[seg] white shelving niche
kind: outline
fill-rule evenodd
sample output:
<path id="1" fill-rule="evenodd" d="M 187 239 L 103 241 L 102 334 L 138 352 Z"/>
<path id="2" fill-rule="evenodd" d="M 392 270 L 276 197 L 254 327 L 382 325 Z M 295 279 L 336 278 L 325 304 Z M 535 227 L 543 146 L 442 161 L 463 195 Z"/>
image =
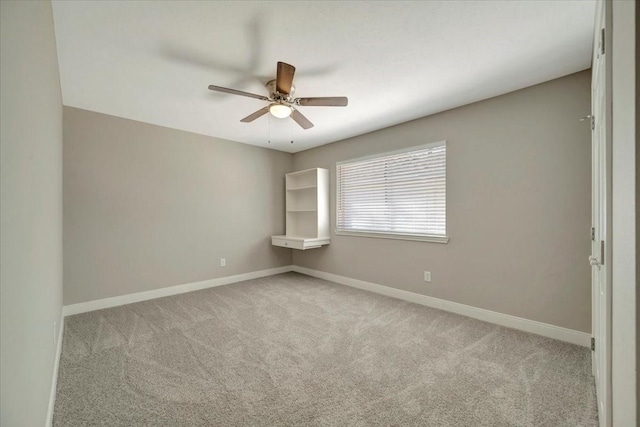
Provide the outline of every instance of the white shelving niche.
<path id="1" fill-rule="evenodd" d="M 320 167 L 286 174 L 285 180 L 286 200 L 286 235 L 272 236 L 272 245 L 302 250 L 317 248 L 330 243 L 329 222 L 329 171 Z"/>

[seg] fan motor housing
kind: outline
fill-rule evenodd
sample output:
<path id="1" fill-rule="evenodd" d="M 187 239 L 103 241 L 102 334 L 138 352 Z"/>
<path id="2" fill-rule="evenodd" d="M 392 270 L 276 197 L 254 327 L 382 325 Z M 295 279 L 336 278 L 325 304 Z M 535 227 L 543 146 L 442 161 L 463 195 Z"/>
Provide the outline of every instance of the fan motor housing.
<path id="1" fill-rule="evenodd" d="M 292 102 L 292 98 L 295 92 L 295 86 L 292 85 L 289 95 L 277 92 L 276 85 L 276 80 L 274 79 L 266 83 L 266 87 L 271 98 L 278 101 Z"/>

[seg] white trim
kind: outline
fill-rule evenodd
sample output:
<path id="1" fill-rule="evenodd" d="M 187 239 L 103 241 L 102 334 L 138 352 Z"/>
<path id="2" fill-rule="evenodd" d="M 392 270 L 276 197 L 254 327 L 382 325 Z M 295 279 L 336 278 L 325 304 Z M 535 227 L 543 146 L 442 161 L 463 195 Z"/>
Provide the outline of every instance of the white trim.
<path id="1" fill-rule="evenodd" d="M 507 327 L 586 347 L 590 347 L 591 335 L 587 333 L 548 324 L 488 310 L 411 292 L 351 278 L 298 266 L 293 266 L 292 271 L 331 281 L 340 284 L 427 306 Z"/>
<path id="2" fill-rule="evenodd" d="M 211 279 L 203 281 L 173 286 L 141 292 L 85 302 L 63 306 L 63 315 L 67 316 L 113 307 L 143 301 L 199 290 L 205 289 L 258 278 L 289 272 L 293 270 L 293 266 L 285 266 L 218 278 Z"/>
<path id="3" fill-rule="evenodd" d="M 45 427 L 51 427 L 53 422 L 53 418 L 57 385 L 58 372 L 60 359 L 61 355 L 62 345 L 64 326 L 64 315 L 62 311 L 60 315 L 56 351 L 56 355 L 54 361 L 53 371 L 52 378 L 48 408 L 47 416 L 45 424 Z"/>
<path id="4" fill-rule="evenodd" d="M 367 231 L 360 231 L 336 229 L 334 234 L 339 235 L 362 237 L 391 239 L 402 240 L 418 241 L 447 244 L 449 240 L 449 236 L 443 235 L 428 235 L 410 234 L 390 233 Z"/>

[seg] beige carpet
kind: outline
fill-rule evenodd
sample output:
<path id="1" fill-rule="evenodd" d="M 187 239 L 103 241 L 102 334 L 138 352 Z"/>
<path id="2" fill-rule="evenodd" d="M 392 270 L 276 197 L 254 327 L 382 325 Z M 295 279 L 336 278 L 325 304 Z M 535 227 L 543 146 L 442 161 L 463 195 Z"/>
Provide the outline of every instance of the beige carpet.
<path id="1" fill-rule="evenodd" d="M 589 349 L 513 330 L 294 273 L 280 275 L 73 316 L 66 319 L 54 417 L 55 426 L 405 426 L 597 426 L 597 417 Z"/>

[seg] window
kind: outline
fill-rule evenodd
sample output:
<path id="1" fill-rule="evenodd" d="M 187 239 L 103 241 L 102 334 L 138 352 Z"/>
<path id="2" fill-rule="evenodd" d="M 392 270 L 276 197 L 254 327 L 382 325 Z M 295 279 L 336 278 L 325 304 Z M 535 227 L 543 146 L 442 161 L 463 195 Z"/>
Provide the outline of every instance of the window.
<path id="1" fill-rule="evenodd" d="M 413 148 L 359 159 L 337 163 L 337 234 L 417 240 L 424 240 L 445 243 L 449 240 L 446 234 L 446 141 Z"/>

